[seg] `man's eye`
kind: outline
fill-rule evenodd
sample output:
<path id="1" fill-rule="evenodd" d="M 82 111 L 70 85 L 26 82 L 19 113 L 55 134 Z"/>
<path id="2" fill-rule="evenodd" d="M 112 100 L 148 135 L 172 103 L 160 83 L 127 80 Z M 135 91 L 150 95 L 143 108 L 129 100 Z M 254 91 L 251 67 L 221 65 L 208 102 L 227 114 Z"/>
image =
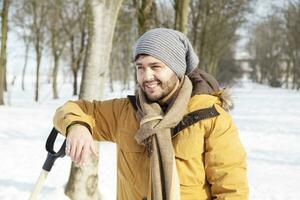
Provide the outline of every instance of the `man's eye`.
<path id="1" fill-rule="evenodd" d="M 160 69 L 162 67 L 160 66 L 152 66 L 152 69 Z"/>

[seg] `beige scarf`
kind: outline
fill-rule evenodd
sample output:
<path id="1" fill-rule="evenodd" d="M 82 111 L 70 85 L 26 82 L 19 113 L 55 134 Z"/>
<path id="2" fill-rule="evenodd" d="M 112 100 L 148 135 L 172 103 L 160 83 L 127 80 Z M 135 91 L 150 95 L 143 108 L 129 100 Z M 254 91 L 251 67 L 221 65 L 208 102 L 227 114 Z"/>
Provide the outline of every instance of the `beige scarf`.
<path id="1" fill-rule="evenodd" d="M 192 91 L 192 84 L 188 77 L 185 76 L 178 91 L 177 96 L 169 107 L 166 113 L 163 112 L 160 106 L 157 102 L 150 102 L 145 96 L 144 92 L 139 87 L 137 97 L 137 102 L 138 110 L 137 114 L 140 119 L 140 128 L 135 136 L 136 141 L 140 144 L 146 145 L 147 150 L 150 157 L 151 173 L 151 200 L 180 200 L 180 185 L 176 166 L 174 153 L 171 136 L 171 128 L 175 127 L 182 119 L 187 109 L 188 103 L 190 99 Z"/>

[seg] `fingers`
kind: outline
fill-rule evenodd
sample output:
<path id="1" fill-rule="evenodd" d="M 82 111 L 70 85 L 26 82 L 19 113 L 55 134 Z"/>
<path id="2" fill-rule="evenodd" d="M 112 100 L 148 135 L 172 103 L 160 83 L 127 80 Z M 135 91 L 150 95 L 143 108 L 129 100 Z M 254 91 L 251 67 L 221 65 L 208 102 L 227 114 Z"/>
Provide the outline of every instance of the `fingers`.
<path id="1" fill-rule="evenodd" d="M 98 153 L 93 141 L 89 142 L 88 142 L 84 144 L 80 141 L 74 142 L 76 141 L 70 142 L 67 141 L 66 150 L 66 155 L 70 157 L 73 162 L 78 165 L 82 166 L 85 162 L 90 154 L 96 158 L 98 158 Z"/>
<path id="2" fill-rule="evenodd" d="M 76 148 L 76 143 L 74 142 L 70 142 L 70 147 L 71 145 L 69 157 L 70 156 L 72 160 L 73 161 L 75 162 L 75 158 L 76 150 L 77 146 Z"/>
<path id="3" fill-rule="evenodd" d="M 87 159 L 90 154 L 91 154 L 96 157 L 98 157 L 97 148 L 96 150 L 95 146 L 93 142 L 93 139 L 89 131 L 86 127 L 78 125 L 79 126 L 74 126 L 70 128 L 67 137 L 66 151 L 66 155 L 70 156 L 71 160 L 76 164 L 78 165 L 82 165 Z"/>
<path id="4" fill-rule="evenodd" d="M 90 154 L 89 147 L 87 147 L 86 144 L 83 148 L 81 156 L 81 160 L 79 164 L 79 165 L 83 166 L 87 159 L 87 158 L 89 155 Z"/>
<path id="5" fill-rule="evenodd" d="M 68 155 L 71 159 L 74 162 L 78 164 L 81 160 L 81 156 L 83 148 L 83 143 L 80 141 L 72 141 L 74 142 L 69 142 L 69 148 L 67 145 L 66 150 L 66 155 Z"/>
<path id="6" fill-rule="evenodd" d="M 75 156 L 74 154 L 74 159 L 73 159 L 75 163 L 80 163 L 81 159 L 81 156 L 83 148 L 83 143 L 80 141 L 78 141 L 76 147 Z"/>
<path id="7" fill-rule="evenodd" d="M 66 145 L 65 152 L 68 157 L 70 154 L 71 145 L 67 140 Z"/>
<path id="8" fill-rule="evenodd" d="M 80 160 L 78 164 L 81 166 L 83 166 L 90 155 L 91 155 L 95 158 L 98 158 L 98 155 L 97 150 L 93 142 L 90 142 L 83 146 L 82 153 L 81 151 L 81 156 Z"/>
<path id="9" fill-rule="evenodd" d="M 93 156 L 97 158 L 98 158 L 98 153 L 96 148 L 93 142 L 92 142 L 90 146 L 90 150 Z"/>

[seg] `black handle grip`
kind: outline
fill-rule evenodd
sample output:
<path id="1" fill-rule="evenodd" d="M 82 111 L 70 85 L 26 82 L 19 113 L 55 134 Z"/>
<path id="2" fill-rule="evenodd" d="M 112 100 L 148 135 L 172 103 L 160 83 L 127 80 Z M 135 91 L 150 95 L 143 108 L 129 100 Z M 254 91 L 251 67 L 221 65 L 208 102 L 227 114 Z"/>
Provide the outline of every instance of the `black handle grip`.
<path id="1" fill-rule="evenodd" d="M 58 133 L 58 131 L 54 128 L 53 128 L 48 137 L 46 143 L 46 149 L 48 152 L 47 157 L 44 163 L 42 168 L 47 171 L 49 172 L 54 164 L 55 160 L 60 157 L 65 157 L 66 139 L 63 143 L 61 147 L 58 152 L 55 152 L 53 148 L 54 148 L 54 143 L 57 137 Z"/>

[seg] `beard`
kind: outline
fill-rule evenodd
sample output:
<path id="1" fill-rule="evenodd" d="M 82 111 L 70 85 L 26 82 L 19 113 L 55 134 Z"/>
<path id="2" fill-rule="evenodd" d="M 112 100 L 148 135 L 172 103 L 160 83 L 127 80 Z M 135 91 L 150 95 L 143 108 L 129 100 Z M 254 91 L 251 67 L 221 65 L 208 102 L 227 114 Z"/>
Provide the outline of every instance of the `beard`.
<path id="1" fill-rule="evenodd" d="M 152 80 L 148 81 L 144 81 L 141 88 L 146 95 L 147 98 L 151 101 L 159 101 L 161 100 L 170 94 L 174 89 L 177 83 L 178 79 L 178 78 L 175 74 L 168 79 L 169 80 L 164 81 L 158 80 L 160 79 L 155 78 Z M 155 87 L 149 89 L 149 85 L 155 85 Z"/>

